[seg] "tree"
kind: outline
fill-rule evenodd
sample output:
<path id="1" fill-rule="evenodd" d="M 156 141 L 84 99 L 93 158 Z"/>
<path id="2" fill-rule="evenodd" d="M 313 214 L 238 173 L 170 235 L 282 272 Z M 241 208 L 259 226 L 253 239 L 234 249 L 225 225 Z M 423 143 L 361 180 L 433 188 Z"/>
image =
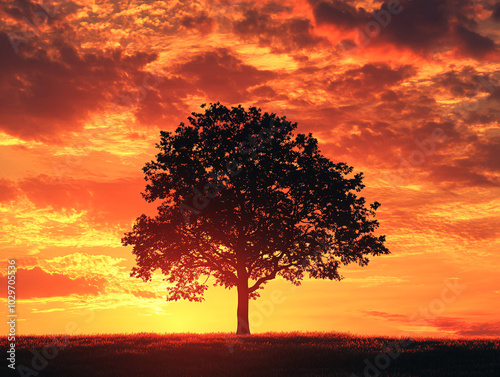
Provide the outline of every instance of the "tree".
<path id="1" fill-rule="evenodd" d="M 373 235 L 378 223 L 374 214 L 380 204 L 376 202 L 366 207 L 364 198 L 356 195 L 363 188 L 362 173 L 352 174 L 353 168 L 343 163 L 334 163 L 319 153 L 317 140 L 310 135 L 291 133 L 298 126 L 273 113 L 262 113 L 261 109 L 252 107 L 247 111 L 240 106 L 229 108 L 218 103 L 205 106 L 205 113 L 192 113 L 189 126 L 181 123 L 174 133 L 162 131 L 156 160 L 147 163 L 143 169 L 147 183 L 144 198 L 149 202 L 161 201 L 155 218 L 143 215 L 138 218 L 131 232 L 126 233 L 122 241 L 123 245 L 132 245 L 137 265 L 130 274 L 147 282 L 155 270 L 161 270 L 169 284 L 167 300 L 202 301 L 209 277 L 214 277 L 213 286 L 236 287 L 238 293 L 237 334 L 249 334 L 248 299 L 259 297 L 258 291 L 270 280 L 279 276 L 298 286 L 306 273 L 312 278 L 341 280 L 338 270 L 340 266 L 355 262 L 363 266 L 369 263 L 368 257 L 390 253 L 384 245 L 385 237 Z"/>

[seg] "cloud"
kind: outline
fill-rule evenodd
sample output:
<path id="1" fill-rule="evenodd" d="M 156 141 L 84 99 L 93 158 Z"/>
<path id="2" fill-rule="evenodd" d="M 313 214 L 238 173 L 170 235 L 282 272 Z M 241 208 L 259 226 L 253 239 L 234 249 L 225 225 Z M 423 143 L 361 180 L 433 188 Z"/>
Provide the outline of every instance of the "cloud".
<path id="1" fill-rule="evenodd" d="M 482 57 L 489 53 L 494 52 L 496 48 L 495 42 L 491 39 L 466 28 L 466 27 L 459 25 L 456 30 L 457 36 L 459 38 L 459 42 L 462 46 L 462 51 L 467 55 L 473 57 Z"/>
<path id="2" fill-rule="evenodd" d="M 270 9 L 264 8 L 262 11 L 255 8 L 249 8 L 245 10 L 242 18 L 234 21 L 233 28 L 234 32 L 248 42 L 248 40 L 255 40 L 261 46 L 266 46 L 270 47 L 271 51 L 279 53 L 291 53 L 305 49 L 311 49 L 327 42 L 323 37 L 315 36 L 313 32 L 313 27 L 309 19 L 305 18 L 291 17 L 283 19 L 273 19 L 271 15 L 264 13 Z"/>
<path id="3" fill-rule="evenodd" d="M 357 7 L 351 2 L 344 0 L 308 0 L 313 8 L 313 14 L 318 25 L 331 25 L 343 31 L 356 32 L 355 44 L 359 46 L 391 44 L 403 48 L 408 48 L 419 54 L 427 55 L 448 50 L 459 49 L 462 54 L 478 59 L 484 58 L 486 54 L 497 51 L 494 41 L 470 29 L 477 28 L 477 5 L 471 0 L 467 0 L 459 2 L 444 0 L 422 0 L 418 1 L 402 0 L 395 3 L 391 1 L 384 1 L 379 8 L 369 12 L 362 7 Z M 352 46 L 354 41 L 348 37 L 345 42 Z M 394 6 L 400 3 L 400 7 Z"/>
<path id="4" fill-rule="evenodd" d="M 403 9 L 401 13 L 394 15 L 386 29 L 382 32 L 381 36 L 387 38 L 387 40 L 401 46 L 409 47 L 414 50 L 424 52 L 438 47 L 444 41 L 449 34 L 451 29 L 451 21 L 458 10 L 450 8 L 447 0 L 423 0 L 419 1 L 401 1 Z"/>
<path id="5" fill-rule="evenodd" d="M 11 17 L 20 21 L 26 19 L 35 22 L 47 22 L 49 23 L 54 22 L 57 8 L 50 2 L 45 2 L 41 4 L 27 0 L 6 0 L 2 10 L 4 12 Z"/>
<path id="6" fill-rule="evenodd" d="M 415 326 L 420 327 L 424 324 L 434 327 L 439 331 L 451 332 L 455 335 L 467 337 L 498 337 L 500 334 L 500 321 L 494 322 L 471 322 L 456 318 L 442 317 L 438 317 L 436 318 L 422 319 L 422 321 L 415 322 Z M 372 317 L 379 318 L 405 325 L 412 324 L 412 322 L 408 316 L 399 314 L 393 314 L 385 312 L 375 311 L 363 311 L 364 314 Z"/>
<path id="7" fill-rule="evenodd" d="M 339 0 L 335 0 L 331 1 L 309 1 L 313 6 L 313 12 L 315 19 L 318 24 L 333 24 L 345 28 L 353 28 L 362 22 L 368 21 L 370 16 L 362 7 L 358 9 L 345 1 Z"/>
<path id="8" fill-rule="evenodd" d="M 117 258 L 106 255 L 92 255 L 85 253 L 75 253 L 47 260 L 40 260 L 39 263 L 44 270 L 59 273 L 64 273 L 72 278 L 81 277 L 88 279 L 96 279 L 106 281 L 102 288 L 102 293 L 107 295 L 118 294 L 127 294 L 145 298 L 153 298 L 160 299 L 165 292 L 165 288 L 163 280 L 157 278 L 155 273 L 152 280 L 146 283 L 139 279 L 130 277 L 130 270 L 120 264 L 127 259 L 123 258 Z"/>
<path id="9" fill-rule="evenodd" d="M 494 7 L 494 9 L 492 13 L 492 17 L 495 21 L 500 22 L 500 2 L 497 2 Z"/>
<path id="10" fill-rule="evenodd" d="M 441 93 L 444 89 L 448 90 L 448 93 L 459 98 L 471 98 L 481 93 L 487 93 L 493 90 L 495 83 L 494 77 L 490 74 L 486 74 L 479 72 L 472 66 L 466 66 L 459 70 L 452 68 L 451 70 L 438 74 L 432 77 L 433 89 L 437 93 Z"/>
<path id="11" fill-rule="evenodd" d="M 101 182 L 82 179 L 68 179 L 61 180 L 45 175 L 22 179 L 18 184 L 19 188 L 29 200 L 39 208 L 50 207 L 58 211 L 72 209 L 80 211 L 84 210 L 89 212 L 89 216 L 96 222 L 128 222 L 140 214 L 144 209 L 144 201 L 140 194 L 144 187 L 144 181 L 140 178 L 124 178 L 107 182 Z"/>
<path id="12" fill-rule="evenodd" d="M 43 259 L 34 257 L 17 259 L 16 264 L 18 268 L 16 274 L 16 284 L 17 298 L 24 300 L 35 300 L 39 298 L 55 298 L 63 296 L 98 296 L 93 298 L 86 298 L 86 301 L 115 301 L 117 296 L 125 297 L 128 302 L 132 301 L 136 298 L 146 299 L 152 303 L 160 304 L 164 303 L 165 287 L 163 281 L 154 274 L 152 281 L 145 283 L 138 279 L 130 277 L 130 271 L 125 267 L 120 265 L 126 258 L 115 258 L 108 255 L 92 255 L 85 253 L 75 253 L 49 259 Z M 8 276 L 0 275 L 0 285 L 6 286 Z M 6 291 L 2 294 L 5 298 Z M 133 305 L 139 305 L 136 301 Z"/>
<path id="13" fill-rule="evenodd" d="M 16 196 L 2 205 L 2 228 L 5 233 L 0 247 L 12 256 L 18 255 L 35 254 L 49 247 L 69 247 L 76 248 L 100 246 L 115 248 L 121 248 L 120 240 L 124 231 L 134 219 L 142 213 L 148 213 L 151 209 L 140 195 L 145 185 L 141 178 L 124 178 L 106 182 L 83 179 L 59 179 L 45 175 L 21 179 L 11 186 Z M 11 246 L 21 244 L 22 248 Z"/>
<path id="14" fill-rule="evenodd" d="M 160 77 L 155 80 L 151 80 L 151 87 L 148 88 L 141 101 L 136 101 L 134 113 L 138 121 L 144 125 L 150 125 L 152 124 L 164 127 L 167 123 L 172 124 L 179 123 L 184 120 L 189 109 L 185 102 L 185 100 L 189 95 L 198 91 L 197 86 L 193 83 L 189 82 L 189 78 L 184 78 L 177 75 L 171 75 L 171 77 Z M 137 82 L 137 86 L 141 88 L 141 82 Z"/>
<path id="15" fill-rule="evenodd" d="M 500 321 L 492 322 L 473 323 L 454 318 L 437 318 L 429 322 L 440 330 L 453 331 L 456 335 L 468 337 L 496 337 L 500 336 Z"/>
<path id="16" fill-rule="evenodd" d="M 250 65 L 246 64 L 241 60 L 233 55 L 228 49 L 223 48 L 212 51 L 205 52 L 197 55 L 189 61 L 178 66 L 176 72 L 197 85 L 198 90 L 203 91 L 211 102 L 223 101 L 233 103 L 244 101 L 247 96 L 249 88 L 266 82 L 277 76 L 274 72 L 266 70 L 260 70 Z"/>
<path id="17" fill-rule="evenodd" d="M 10 180 L 6 179 L 0 179 L 0 203 L 15 200 L 18 194 L 17 188 L 14 182 Z"/>
<path id="18" fill-rule="evenodd" d="M 494 177 L 491 178 L 479 172 L 472 171 L 469 169 L 457 166 L 443 165 L 433 166 L 428 176 L 431 181 L 439 184 L 455 186 L 484 187 L 500 187 L 500 181 Z"/>
<path id="19" fill-rule="evenodd" d="M 191 15 L 187 15 L 180 20 L 181 25 L 188 29 L 193 29 L 198 31 L 202 34 L 207 34 L 213 32 L 215 28 L 215 21 L 205 13 L 200 14 L 195 16 Z"/>
<path id="20" fill-rule="evenodd" d="M 378 311 L 365 311 L 361 312 L 369 316 L 379 318 L 385 319 L 393 321 L 402 322 L 408 321 L 408 316 L 403 315 L 399 314 L 392 314 L 384 312 Z"/>
<path id="21" fill-rule="evenodd" d="M 48 142 L 58 141 L 61 133 L 81 130 L 89 114 L 101 111 L 114 99 L 129 88 L 131 82 L 130 77 L 142 80 L 145 74 L 143 70 L 145 65 L 157 59 L 155 54 L 136 52 L 129 55 L 120 49 L 101 51 L 81 51 L 64 41 L 54 39 L 49 46 L 37 47 L 30 45 L 16 53 L 7 34 L 0 32 L 0 103 L 0 110 L 3 115 L 0 121 L 0 129 L 10 135 L 27 140 L 40 140 Z"/>
<path id="22" fill-rule="evenodd" d="M 370 276 L 362 278 L 346 278 L 342 281 L 347 282 L 359 283 L 361 287 L 365 288 L 366 287 L 371 287 L 383 285 L 387 286 L 391 286 L 393 284 L 398 284 L 403 283 L 407 280 L 394 276 L 389 276 L 373 275 L 375 276 Z"/>
<path id="23" fill-rule="evenodd" d="M 317 119 L 314 130 L 321 138 L 331 141 L 323 149 L 334 155 L 368 165 L 376 161 L 379 168 L 391 169 L 391 174 L 399 177 L 401 182 L 416 179 L 444 186 L 463 187 L 468 185 L 478 187 L 498 186 L 499 182 L 496 176 L 500 167 L 499 156 L 494 151 L 498 149 L 500 140 L 494 136 L 497 109 L 495 93 L 484 96 L 494 90 L 496 81 L 491 74 L 481 72 L 469 65 L 458 70 L 452 69 L 426 78 L 424 83 L 419 82 L 416 68 L 409 65 L 392 67 L 383 63 L 370 63 L 359 67 L 349 69 L 336 75 L 325 84 L 326 89 L 344 106 L 317 108 L 309 112 Z M 443 106 L 435 98 L 451 98 L 452 106 Z M 484 131 L 485 124 L 490 124 L 488 131 Z"/>
<path id="24" fill-rule="evenodd" d="M 335 93 L 342 93 L 342 96 L 351 96 L 360 99 L 364 99 L 372 97 L 376 94 L 384 91 L 391 87 L 408 79 L 416 74 L 415 68 L 409 65 L 392 68 L 388 65 L 384 63 L 368 63 L 361 67 L 347 70 L 329 83 L 326 90 Z"/>
<path id="25" fill-rule="evenodd" d="M 16 274 L 16 298 L 24 300 L 27 299 L 60 296 L 68 296 L 73 294 L 84 295 L 96 295 L 104 291 L 105 280 L 100 278 L 78 277 L 73 279 L 62 273 L 49 273 L 39 267 L 35 267 L 31 269 L 18 268 Z M 0 276 L 0 285 L 6 286 L 7 282 L 7 276 Z M 2 295 L 3 297 L 6 293 L 5 291 Z"/>

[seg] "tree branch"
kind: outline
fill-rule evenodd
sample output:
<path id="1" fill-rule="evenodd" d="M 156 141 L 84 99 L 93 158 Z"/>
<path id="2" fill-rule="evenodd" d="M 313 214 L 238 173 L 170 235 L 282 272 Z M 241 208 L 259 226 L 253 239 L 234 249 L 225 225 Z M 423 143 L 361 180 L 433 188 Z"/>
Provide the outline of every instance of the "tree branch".
<path id="1" fill-rule="evenodd" d="M 285 265 L 275 269 L 271 274 L 260 278 L 256 281 L 256 283 L 249 288 L 249 293 L 251 293 L 255 291 L 265 282 L 276 278 L 276 274 L 280 271 L 292 266 L 293 266 L 293 262 L 289 264 Z"/>

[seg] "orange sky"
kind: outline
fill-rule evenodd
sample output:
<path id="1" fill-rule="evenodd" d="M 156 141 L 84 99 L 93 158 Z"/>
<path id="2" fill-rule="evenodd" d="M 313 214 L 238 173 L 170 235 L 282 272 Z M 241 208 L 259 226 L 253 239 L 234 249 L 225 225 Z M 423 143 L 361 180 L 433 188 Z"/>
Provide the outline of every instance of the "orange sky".
<path id="1" fill-rule="evenodd" d="M 15 258 L 18 266 L 18 333 L 211 332 L 236 330 L 236 292 L 210 287 L 204 303 L 167 302 L 160 274 L 147 284 L 128 275 L 135 262 L 130 247 L 122 247 L 120 239 L 140 213 L 153 213 L 139 195 L 145 186 L 141 169 L 154 156 L 160 130 L 172 130 L 203 103 L 219 101 L 225 105 L 259 106 L 265 111 L 274 111 L 299 124 L 298 132 L 313 132 L 323 153 L 336 162 L 343 161 L 365 173 L 366 200 L 382 202 L 378 215 L 391 255 L 374 258 L 368 267 L 351 266 L 340 269 L 345 278 L 342 282 L 305 280 L 299 289 L 279 279 L 267 285 L 260 299 L 251 303 L 250 326 L 254 333 L 269 331 L 340 331 L 360 334 L 454 336 L 500 336 L 500 198 L 500 3 L 495 0 L 447 0 L 381 1 L 372 0 L 228 1 L 72 0 L 18 1 L 0 0 L 0 217 L 1 282 L 0 315 L 6 314 L 6 260 Z"/>

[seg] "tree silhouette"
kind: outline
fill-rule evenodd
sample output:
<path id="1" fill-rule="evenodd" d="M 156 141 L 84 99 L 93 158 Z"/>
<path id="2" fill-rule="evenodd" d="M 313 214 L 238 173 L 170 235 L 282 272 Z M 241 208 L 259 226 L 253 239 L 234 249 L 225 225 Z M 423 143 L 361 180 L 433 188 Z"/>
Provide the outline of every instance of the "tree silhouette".
<path id="1" fill-rule="evenodd" d="M 206 107 L 204 113 L 192 113 L 189 126 L 181 123 L 174 133 L 162 131 L 156 160 L 147 163 L 143 169 L 147 183 L 144 197 L 148 202 L 161 201 L 156 217 L 139 216 L 132 231 L 125 234 L 122 243 L 133 247 L 137 265 L 130 275 L 149 281 L 154 270 L 161 270 L 169 284 L 167 300 L 202 301 L 209 277 L 214 277 L 213 286 L 237 287 L 238 296 L 237 319 L 237 334 L 249 334 L 248 309 L 249 298 L 257 298 L 259 290 L 270 280 L 280 276 L 298 286 L 306 273 L 313 278 L 342 280 L 338 270 L 340 265 L 356 262 L 363 266 L 369 263 L 368 255 L 388 254 L 384 236 L 375 236 L 373 232 L 379 226 L 374 214 L 380 204 L 376 202 L 365 208 L 365 198 L 355 196 L 363 188 L 362 173 L 353 175 L 353 168 L 343 163 L 334 163 L 320 154 L 317 140 L 311 135 L 291 133 L 298 126 L 275 114 L 263 113 L 253 106 L 247 111 L 240 106 L 229 109 L 217 102 Z"/>

